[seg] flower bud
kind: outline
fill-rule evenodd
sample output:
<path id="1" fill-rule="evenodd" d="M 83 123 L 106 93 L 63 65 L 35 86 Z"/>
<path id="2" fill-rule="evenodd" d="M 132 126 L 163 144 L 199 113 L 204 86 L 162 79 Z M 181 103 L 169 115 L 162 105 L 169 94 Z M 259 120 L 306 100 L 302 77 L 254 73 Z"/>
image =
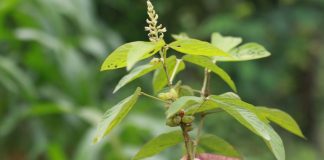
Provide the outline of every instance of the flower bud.
<path id="1" fill-rule="evenodd" d="M 155 65 L 159 64 L 161 61 L 159 58 L 153 58 L 150 62 L 150 64 Z"/>
<path id="2" fill-rule="evenodd" d="M 171 127 L 175 127 L 179 125 L 175 123 L 174 123 L 172 118 L 170 118 L 166 120 L 166 125 L 170 126 Z"/>
<path id="3" fill-rule="evenodd" d="M 194 116 L 185 116 L 183 117 L 182 118 L 182 122 L 188 124 L 192 123 L 195 118 Z"/>
<path id="4" fill-rule="evenodd" d="M 174 117 L 173 118 L 173 122 L 178 125 L 181 123 L 181 117 L 180 116 L 176 116 Z"/>

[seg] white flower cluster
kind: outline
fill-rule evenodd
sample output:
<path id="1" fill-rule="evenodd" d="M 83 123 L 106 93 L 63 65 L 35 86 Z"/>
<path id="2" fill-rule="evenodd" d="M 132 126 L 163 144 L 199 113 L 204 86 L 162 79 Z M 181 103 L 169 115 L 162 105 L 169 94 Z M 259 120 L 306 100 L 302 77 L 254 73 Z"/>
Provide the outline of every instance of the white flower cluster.
<path id="1" fill-rule="evenodd" d="M 151 42 L 156 42 L 164 37 L 164 32 L 166 32 L 167 31 L 165 27 L 162 26 L 162 24 L 158 25 L 158 14 L 155 13 L 154 7 L 150 1 L 151 0 L 148 0 L 147 3 L 147 11 L 149 18 L 150 19 L 146 19 L 146 21 L 148 24 L 149 25 L 145 27 L 145 31 L 149 31 L 148 35 Z"/>

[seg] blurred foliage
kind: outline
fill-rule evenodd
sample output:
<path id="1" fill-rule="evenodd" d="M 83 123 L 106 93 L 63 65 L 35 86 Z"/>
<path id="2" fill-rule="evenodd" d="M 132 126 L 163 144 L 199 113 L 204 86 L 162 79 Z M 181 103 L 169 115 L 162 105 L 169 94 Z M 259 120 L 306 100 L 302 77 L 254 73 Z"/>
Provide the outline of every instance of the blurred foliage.
<path id="1" fill-rule="evenodd" d="M 146 142 L 154 136 L 169 128 L 163 125 L 162 119 L 164 115 L 162 107 L 145 98 L 141 99 L 125 122 L 102 143 L 92 145 L 93 132 L 99 119 L 107 108 L 133 91 L 136 84 L 120 90 L 121 98 L 111 94 L 113 87 L 125 71 L 99 72 L 100 65 L 109 52 L 124 42 L 147 39 L 144 29 L 146 16 L 145 0 L 95 0 L 0 0 L 0 159 L 9 160 L 34 159 L 51 159 L 55 160 L 74 159 L 81 160 L 112 159 L 121 160 L 128 159 Z M 298 121 L 308 140 L 303 141 L 280 130 L 287 149 L 287 160 L 300 159 L 317 160 L 324 156 L 324 112 L 322 108 L 324 104 L 324 0 L 318 0 L 229 0 L 225 1 L 217 0 L 185 1 L 169 0 L 167 1 L 154 1 L 162 22 L 167 28 L 169 34 L 173 33 L 186 32 L 193 37 L 209 40 L 210 33 L 217 31 L 225 35 L 239 36 L 248 41 L 255 41 L 265 45 L 273 55 L 269 58 L 256 61 L 235 63 L 230 65 L 225 63 L 219 64 L 230 73 L 237 84 L 239 93 L 245 100 L 270 106 L 284 106 L 280 109 L 287 111 Z M 248 160 L 261 159 L 273 159 L 272 155 L 262 143 L 261 139 L 255 137 L 228 116 L 221 114 L 208 118 L 207 127 L 209 131 L 233 143 Z M 202 75 L 202 71 L 189 67 L 192 70 L 180 74 L 188 79 L 186 83 L 200 88 L 198 75 Z M 181 152 L 181 146 L 171 150 L 167 150 L 153 160 L 166 159 L 176 159 L 174 152 Z M 213 90 L 219 94 L 229 90 L 223 82 L 213 76 Z M 144 84 L 150 84 L 150 76 L 136 81 L 144 90 L 152 91 L 152 87 Z"/>

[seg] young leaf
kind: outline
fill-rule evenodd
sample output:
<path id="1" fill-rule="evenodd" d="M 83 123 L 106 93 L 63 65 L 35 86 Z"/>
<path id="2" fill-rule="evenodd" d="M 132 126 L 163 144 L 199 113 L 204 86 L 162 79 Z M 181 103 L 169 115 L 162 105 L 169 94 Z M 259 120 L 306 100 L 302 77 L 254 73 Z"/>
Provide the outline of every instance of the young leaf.
<path id="1" fill-rule="evenodd" d="M 273 122 L 290 132 L 300 137 L 305 138 L 301 130 L 295 120 L 288 114 L 278 109 L 274 109 L 263 107 L 257 107 L 257 109 L 259 113 L 264 115 L 267 119 Z"/>
<path id="2" fill-rule="evenodd" d="M 182 132 L 180 131 L 173 131 L 171 132 L 165 133 L 158 136 L 151 140 L 141 148 L 139 152 L 137 153 L 133 159 L 134 160 L 138 160 L 153 156 L 168 148 L 177 144 L 183 141 L 182 134 Z"/>
<path id="3" fill-rule="evenodd" d="M 271 55 L 264 47 L 256 43 L 248 43 L 233 49 L 228 53 L 232 56 L 230 57 L 215 57 L 215 60 L 218 61 L 244 61 L 256 59 L 263 58 Z"/>
<path id="4" fill-rule="evenodd" d="M 178 112 L 182 109 L 183 109 L 188 106 L 190 106 L 194 104 L 199 104 L 203 102 L 203 98 L 199 97 L 191 96 L 184 96 L 182 97 L 181 97 L 171 104 L 169 108 L 166 112 L 167 118 L 169 118 L 176 114 Z"/>
<path id="5" fill-rule="evenodd" d="M 226 53 L 218 48 L 207 42 L 202 41 L 194 39 L 180 39 L 168 45 L 171 47 L 171 48 L 179 52 L 186 54 L 195 55 L 214 56 L 226 56 L 224 57 L 231 56 L 227 53 Z"/>
<path id="6" fill-rule="evenodd" d="M 242 42 L 242 38 L 236 37 L 232 37 L 228 36 L 224 37 L 219 33 L 213 33 L 211 37 L 211 44 L 226 52 L 230 51 L 232 49 L 237 46 Z"/>
<path id="7" fill-rule="evenodd" d="M 210 96 L 209 99 L 211 102 L 215 103 L 214 105 L 218 106 L 228 113 L 239 122 L 253 132 L 261 137 L 266 140 L 270 140 L 270 137 L 268 131 L 266 130 L 267 124 L 260 120 L 259 116 L 258 116 L 254 106 L 245 102 L 242 101 L 236 98 L 225 98 L 217 96 Z"/>
<path id="8" fill-rule="evenodd" d="M 158 52 L 165 44 L 166 43 L 162 40 L 161 40 L 157 42 L 145 42 L 134 44 L 132 44 L 132 46 L 131 50 L 128 54 L 127 59 L 127 70 L 129 70 L 139 61 L 144 57 L 146 58 L 151 56 Z"/>
<path id="9" fill-rule="evenodd" d="M 140 88 L 137 88 L 135 92 L 130 96 L 126 98 L 108 110 L 106 112 L 103 117 L 103 118 L 99 123 L 98 127 L 94 141 L 94 143 L 96 143 L 102 139 L 105 135 L 109 134 L 110 131 L 118 124 L 122 121 L 122 120 L 128 113 L 134 105 L 136 102 L 140 94 L 141 90 Z"/>
<path id="10" fill-rule="evenodd" d="M 158 47 L 162 47 L 160 43 L 138 41 L 137 41 L 135 42 L 127 43 L 119 47 L 110 54 L 105 60 L 101 67 L 101 71 L 107 70 L 111 70 L 124 67 L 127 66 L 127 62 L 131 64 L 130 66 L 131 66 L 139 60 L 144 59 L 151 56 L 157 52 L 160 48 Z M 128 62 L 128 55 L 132 55 L 129 57 L 135 56 L 135 57 L 134 60 L 136 61 L 130 61 Z M 138 54 L 142 56 L 138 57 L 134 55 Z"/>
<path id="11" fill-rule="evenodd" d="M 235 157 L 241 157 L 239 153 L 236 151 L 234 147 L 223 139 L 217 136 L 209 134 L 205 134 L 207 135 L 204 135 L 200 138 L 199 143 L 203 148 L 208 149 L 213 151 L 213 153 L 214 153 L 226 156 Z"/>
<path id="12" fill-rule="evenodd" d="M 191 63 L 201 66 L 210 70 L 221 77 L 231 88 L 232 90 L 236 92 L 236 87 L 233 81 L 229 75 L 223 70 L 215 64 L 214 64 L 210 58 L 202 56 L 187 55 L 183 57 L 183 61 L 184 60 Z"/>
<path id="13" fill-rule="evenodd" d="M 160 64 L 145 64 L 147 65 L 142 65 L 135 68 L 129 73 L 122 78 L 117 85 L 114 90 L 113 93 L 117 92 L 118 90 L 130 82 L 150 72 L 156 69 L 162 65 Z"/>
<path id="14" fill-rule="evenodd" d="M 154 73 L 153 79 L 152 81 L 154 92 L 155 93 L 156 93 L 165 87 L 168 83 L 168 81 L 166 77 L 166 74 L 162 66 L 161 67 L 157 69 Z M 175 69 L 176 69 L 175 74 L 175 75 L 185 69 L 185 65 L 183 61 L 178 61 L 176 57 L 174 56 L 170 56 L 166 61 L 167 67 L 167 71 L 170 76 L 173 74 L 174 70 Z M 175 68 L 176 66 L 177 68 Z"/>

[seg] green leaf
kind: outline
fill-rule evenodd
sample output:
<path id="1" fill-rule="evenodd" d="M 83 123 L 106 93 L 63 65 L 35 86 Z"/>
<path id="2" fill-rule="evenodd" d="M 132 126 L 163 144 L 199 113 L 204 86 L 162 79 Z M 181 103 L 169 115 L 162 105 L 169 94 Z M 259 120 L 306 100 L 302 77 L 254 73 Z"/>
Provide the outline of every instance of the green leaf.
<path id="1" fill-rule="evenodd" d="M 266 140 L 270 140 L 270 137 L 268 132 L 266 128 L 267 128 L 267 124 L 262 121 L 257 114 L 255 107 L 252 105 L 242 101 L 236 98 L 225 98 L 217 96 L 210 96 L 208 99 L 212 102 L 214 102 L 216 106 L 221 108 L 228 113 L 240 123 L 253 132 L 261 137 Z"/>
<path id="2" fill-rule="evenodd" d="M 171 104 L 169 108 L 166 112 L 167 118 L 169 118 L 176 114 L 177 113 L 182 109 L 184 109 L 184 108 L 192 105 L 193 104 L 197 104 L 202 103 L 203 99 L 204 98 L 192 96 L 184 96 L 182 97 L 181 97 Z"/>
<path id="3" fill-rule="evenodd" d="M 227 36 L 225 37 L 223 36 L 219 33 L 213 33 L 211 37 L 211 44 L 226 52 L 230 51 L 232 49 L 237 46 L 242 42 L 242 38 L 238 37 L 233 37 Z"/>
<path id="4" fill-rule="evenodd" d="M 168 80 L 167 80 L 165 72 L 163 68 L 163 66 L 159 67 L 154 73 L 153 79 L 152 81 L 154 92 L 155 93 L 156 93 L 162 89 L 168 84 Z M 184 62 L 177 59 L 176 56 L 170 56 L 166 61 L 167 67 L 167 71 L 170 76 L 175 72 L 175 75 L 179 73 L 180 72 L 185 69 L 185 65 Z"/>
<path id="5" fill-rule="evenodd" d="M 165 133 L 158 136 L 151 140 L 141 148 L 139 152 L 137 153 L 133 159 L 134 160 L 138 160 L 153 156 L 168 148 L 177 144 L 183 141 L 182 134 L 182 132 L 180 131 L 173 131 L 171 132 Z"/>
<path id="6" fill-rule="evenodd" d="M 107 70 L 111 70 L 124 67 L 127 66 L 127 63 L 130 63 L 128 68 L 129 68 L 135 64 L 138 60 L 144 59 L 153 55 L 162 47 L 161 44 L 162 42 L 157 43 L 153 42 L 149 42 L 137 41 L 135 42 L 127 43 L 119 47 L 110 54 L 105 60 L 101 67 L 101 71 Z M 134 57 L 134 59 L 133 60 L 129 60 L 129 59 Z"/>
<path id="7" fill-rule="evenodd" d="M 221 77 L 231 88 L 232 90 L 236 92 L 236 87 L 233 81 L 229 75 L 223 70 L 215 64 L 214 64 L 210 58 L 202 56 L 187 55 L 183 57 L 183 61 L 184 60 L 191 63 L 201 66 L 210 70 Z"/>
<path id="8" fill-rule="evenodd" d="M 200 138 L 199 143 L 203 148 L 211 150 L 215 153 L 218 154 L 226 156 L 235 157 L 241 157 L 240 154 L 236 151 L 234 147 L 223 139 L 217 136 L 209 134 L 205 134 L 207 135 L 204 135 Z"/>
<path id="9" fill-rule="evenodd" d="M 129 73 L 122 78 L 118 83 L 113 92 L 114 93 L 118 91 L 121 88 L 132 81 L 148 73 L 149 73 L 154 70 L 161 66 L 161 64 L 145 64 L 147 65 L 142 65 L 135 68 Z"/>
<path id="10" fill-rule="evenodd" d="M 264 140 L 267 145 L 272 152 L 275 156 L 277 160 L 285 160 L 285 151 L 283 143 L 280 137 L 274 130 L 270 125 L 267 125 L 266 129 L 269 134 L 270 138 L 270 140 Z"/>
<path id="11" fill-rule="evenodd" d="M 178 94 L 180 97 L 185 96 L 193 96 L 194 95 L 194 91 L 190 86 L 186 85 L 181 85 L 178 90 Z"/>
<path id="12" fill-rule="evenodd" d="M 104 115 L 102 119 L 99 123 L 96 135 L 94 139 L 94 143 L 96 143 L 102 139 L 105 135 L 109 134 L 109 133 L 115 126 L 119 124 L 122 120 L 128 113 L 134 105 L 136 102 L 140 94 L 141 90 L 142 89 L 138 88 L 137 89 L 134 93 L 134 94 L 126 98 L 108 110 L 107 111 Z"/>
<path id="13" fill-rule="evenodd" d="M 221 96 L 219 97 L 230 98 L 239 99 L 239 100 L 242 98 L 238 97 L 240 96 L 235 93 L 231 92 L 227 92 L 218 96 Z"/>
<path id="14" fill-rule="evenodd" d="M 278 109 L 274 109 L 263 107 L 257 107 L 258 112 L 263 115 L 269 120 L 273 122 L 290 132 L 300 137 L 305 138 L 300 128 L 294 119 L 288 114 Z"/>
<path id="15" fill-rule="evenodd" d="M 231 50 L 229 53 L 229 54 L 233 56 L 229 57 L 215 57 L 216 61 L 244 61 L 256 59 L 267 57 L 271 55 L 264 47 L 256 43 L 247 43 Z"/>
<path id="16" fill-rule="evenodd" d="M 165 44 L 166 43 L 162 40 L 161 40 L 157 42 L 144 42 L 133 44 L 132 45 L 131 51 L 129 51 L 127 59 L 127 70 L 129 70 L 139 61 L 144 57 L 146 58 L 151 56 L 158 52 Z"/>
<path id="17" fill-rule="evenodd" d="M 210 43 L 194 39 L 180 39 L 168 45 L 171 47 L 171 48 L 179 52 L 186 54 L 195 55 L 214 56 L 226 56 L 224 57 L 230 56 L 229 54 L 224 52 L 211 44 Z"/>
<path id="18" fill-rule="evenodd" d="M 179 34 L 172 34 L 172 38 L 174 38 L 176 40 L 189 39 L 190 39 L 188 35 L 185 33 L 181 33 Z"/>

